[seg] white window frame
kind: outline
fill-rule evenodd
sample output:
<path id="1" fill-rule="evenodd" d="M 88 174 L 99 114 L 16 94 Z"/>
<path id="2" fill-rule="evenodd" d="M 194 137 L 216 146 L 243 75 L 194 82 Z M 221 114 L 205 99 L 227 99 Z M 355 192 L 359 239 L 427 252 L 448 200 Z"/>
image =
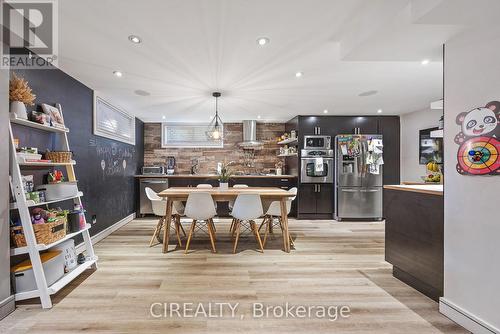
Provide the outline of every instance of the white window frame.
<path id="1" fill-rule="evenodd" d="M 216 141 L 210 141 L 207 137 L 207 145 L 197 145 L 193 143 L 190 144 L 188 140 L 186 143 L 179 144 L 179 143 L 172 144 L 168 144 L 165 137 L 166 133 L 166 128 L 169 127 L 177 127 L 175 126 L 182 127 L 191 126 L 202 127 L 206 130 L 208 130 L 210 123 L 193 123 L 171 122 L 162 122 L 161 125 L 161 147 L 164 148 L 224 148 L 224 140 Z M 224 131 L 223 126 L 222 127 L 222 131 Z"/>
<path id="2" fill-rule="evenodd" d="M 118 141 L 126 143 L 135 146 L 135 117 L 129 114 L 122 109 L 108 102 L 108 101 L 101 97 L 94 91 L 93 119 L 93 134 L 99 136 Z M 98 101 L 105 104 L 116 112 L 120 113 L 124 116 L 132 121 L 132 126 L 131 131 L 130 138 L 123 137 L 111 132 L 104 129 L 98 128 L 97 121 L 97 103 Z"/>

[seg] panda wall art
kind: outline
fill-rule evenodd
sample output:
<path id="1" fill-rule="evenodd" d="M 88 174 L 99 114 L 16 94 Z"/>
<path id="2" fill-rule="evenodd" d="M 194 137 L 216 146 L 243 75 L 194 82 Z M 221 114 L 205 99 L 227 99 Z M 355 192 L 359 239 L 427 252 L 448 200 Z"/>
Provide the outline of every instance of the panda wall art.
<path id="1" fill-rule="evenodd" d="M 459 114 L 456 119 L 456 123 L 461 126 L 461 130 L 455 137 L 455 141 L 459 146 L 457 157 L 458 162 L 456 168 L 458 173 L 465 175 L 500 175 L 500 107 L 500 102 L 496 101 L 488 102 L 484 107 L 480 107 Z"/>

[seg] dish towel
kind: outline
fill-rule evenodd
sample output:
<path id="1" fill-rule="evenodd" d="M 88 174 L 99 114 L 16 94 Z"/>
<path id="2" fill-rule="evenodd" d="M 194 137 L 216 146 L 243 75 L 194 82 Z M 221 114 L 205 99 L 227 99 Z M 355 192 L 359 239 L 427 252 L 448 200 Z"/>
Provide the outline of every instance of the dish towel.
<path id="1" fill-rule="evenodd" d="M 323 158 L 322 157 L 319 157 L 315 158 L 315 173 L 322 173 L 323 171 L 323 166 L 324 166 L 323 162 Z"/>

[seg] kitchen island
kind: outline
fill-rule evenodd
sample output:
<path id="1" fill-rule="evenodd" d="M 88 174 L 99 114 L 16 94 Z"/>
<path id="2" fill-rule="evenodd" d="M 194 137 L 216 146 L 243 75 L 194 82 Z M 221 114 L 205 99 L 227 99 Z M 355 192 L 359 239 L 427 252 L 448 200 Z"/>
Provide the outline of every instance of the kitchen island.
<path id="1" fill-rule="evenodd" d="M 435 184 L 407 184 L 403 185 L 384 185 L 384 213 L 386 221 L 385 234 L 385 259 L 393 265 L 393 276 L 413 287 L 422 293 L 436 301 L 443 295 L 443 232 L 444 228 L 443 185 Z"/>

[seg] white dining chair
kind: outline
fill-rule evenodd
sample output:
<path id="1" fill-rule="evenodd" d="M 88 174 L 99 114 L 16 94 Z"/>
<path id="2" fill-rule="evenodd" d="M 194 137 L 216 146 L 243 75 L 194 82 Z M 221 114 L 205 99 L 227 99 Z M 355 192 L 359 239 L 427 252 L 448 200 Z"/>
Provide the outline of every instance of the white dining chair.
<path id="1" fill-rule="evenodd" d="M 214 187 L 210 184 L 199 184 L 195 187 L 198 188 L 203 188 L 207 189 L 212 188 Z"/>
<path id="2" fill-rule="evenodd" d="M 245 184 L 237 184 L 233 185 L 233 188 L 240 189 L 244 188 L 248 188 L 249 186 Z M 236 200 L 230 200 L 228 204 L 229 210 L 230 215 L 233 208 L 234 202 Z M 234 227 L 235 219 L 236 218 L 233 218 L 231 224 L 230 228 L 230 232 L 232 232 Z"/>
<path id="3" fill-rule="evenodd" d="M 161 244 L 162 242 L 161 238 L 162 234 L 160 232 L 162 228 L 168 226 L 165 221 L 167 199 L 162 197 L 158 196 L 156 192 L 150 188 L 146 186 L 145 191 L 148 198 L 151 202 L 153 214 L 154 214 L 160 218 L 150 242 L 150 248 L 154 243 L 155 237 Z M 180 236 L 180 231 L 182 231 L 185 237 L 185 233 L 180 222 L 180 218 L 184 213 L 184 207 L 182 203 L 183 202 L 175 201 L 174 200 L 172 210 L 172 221 L 175 223 L 172 226 L 175 230 L 178 241 L 179 246 L 182 247 L 182 242 Z"/>
<path id="4" fill-rule="evenodd" d="M 262 227 L 265 227 L 265 230 L 263 244 L 265 246 L 267 239 L 268 233 L 273 233 L 273 227 L 275 224 L 275 218 L 277 221 L 276 225 L 280 224 L 279 225 L 283 234 L 283 229 L 281 217 L 281 208 L 280 201 L 272 201 L 264 216 L 264 220 L 259 227 L 258 231 L 260 231 Z M 292 197 L 288 197 L 286 203 L 287 216 L 291 210 L 291 205 L 297 194 L 297 187 L 292 188 L 287 191 L 294 196 Z M 290 236 L 290 242 L 293 246 L 293 241 Z"/>
<path id="5" fill-rule="evenodd" d="M 241 230 L 242 224 L 249 224 L 249 228 L 254 235 L 260 249 L 263 253 L 263 245 L 255 223 L 255 220 L 262 216 L 263 212 L 261 199 L 259 194 L 239 194 L 236 199 L 231 214 L 235 220 L 232 234 L 235 238 L 234 242 L 233 253 L 236 253 L 239 238 Z"/>
<path id="6" fill-rule="evenodd" d="M 186 243 L 185 253 L 188 252 L 190 243 L 196 228 L 197 228 L 196 224 L 204 223 L 207 228 L 208 234 L 210 238 L 213 253 L 216 253 L 215 238 L 215 230 L 213 221 L 213 217 L 216 215 L 216 211 L 212 197 L 208 192 L 198 192 L 189 194 L 184 212 L 186 217 L 192 219 L 192 223 L 188 235 Z"/>

